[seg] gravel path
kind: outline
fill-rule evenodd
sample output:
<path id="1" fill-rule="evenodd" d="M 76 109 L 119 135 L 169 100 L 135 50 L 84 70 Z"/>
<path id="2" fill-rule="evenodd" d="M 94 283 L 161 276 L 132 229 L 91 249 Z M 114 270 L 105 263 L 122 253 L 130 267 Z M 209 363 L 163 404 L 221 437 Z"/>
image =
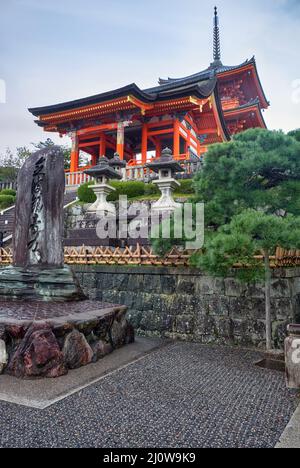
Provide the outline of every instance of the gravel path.
<path id="1" fill-rule="evenodd" d="M 295 395 L 286 390 L 282 373 L 260 369 L 253 366 L 253 362 L 260 357 L 258 353 L 222 347 L 208 347 L 187 343 L 175 343 L 149 355 L 144 359 L 123 369 L 99 382 L 43 411 L 35 410 L 0 402 L 0 447 L 98 447 L 113 448 L 158 447 L 162 448 L 233 447 L 274 447 L 296 408 L 297 402 Z"/>

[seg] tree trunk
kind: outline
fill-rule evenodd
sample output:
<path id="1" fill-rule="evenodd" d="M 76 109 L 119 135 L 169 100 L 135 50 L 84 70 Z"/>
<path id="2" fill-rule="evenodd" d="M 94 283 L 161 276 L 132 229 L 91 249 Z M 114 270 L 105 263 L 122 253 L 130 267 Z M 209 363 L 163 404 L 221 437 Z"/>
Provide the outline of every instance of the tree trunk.
<path id="1" fill-rule="evenodd" d="M 266 322 L 266 345 L 267 351 L 273 350 L 272 339 L 272 330 L 271 307 L 271 281 L 272 275 L 270 263 L 270 254 L 268 250 L 264 251 L 265 273 L 265 300 Z"/>

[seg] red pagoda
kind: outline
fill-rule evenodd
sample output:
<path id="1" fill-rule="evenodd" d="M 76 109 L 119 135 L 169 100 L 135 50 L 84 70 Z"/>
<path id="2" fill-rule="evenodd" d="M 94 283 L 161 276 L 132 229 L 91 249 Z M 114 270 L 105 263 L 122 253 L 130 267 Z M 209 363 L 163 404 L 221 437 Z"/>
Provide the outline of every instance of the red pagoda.
<path id="1" fill-rule="evenodd" d="M 99 157 L 113 158 L 115 151 L 127 163 L 127 167 L 142 166 L 151 160 L 160 157 L 162 149 L 167 146 L 172 149 L 175 159 L 182 161 L 202 159 L 210 144 L 227 141 L 236 133 L 255 127 L 266 128 L 262 111 L 270 107 L 260 81 L 254 57 L 237 66 L 224 66 L 221 59 L 220 35 L 217 8 L 215 8 L 214 23 L 214 42 L 213 61 L 208 68 L 193 75 L 175 79 L 160 79 L 158 87 L 142 90 L 135 84 L 94 96 L 60 104 L 39 108 L 28 109 L 37 118 L 36 123 L 47 132 L 55 132 L 61 135 L 68 135 L 73 139 L 70 172 L 74 173 L 85 170 L 87 166 L 79 168 L 79 155 L 81 150 L 91 156 L 90 166 L 96 165 Z"/>

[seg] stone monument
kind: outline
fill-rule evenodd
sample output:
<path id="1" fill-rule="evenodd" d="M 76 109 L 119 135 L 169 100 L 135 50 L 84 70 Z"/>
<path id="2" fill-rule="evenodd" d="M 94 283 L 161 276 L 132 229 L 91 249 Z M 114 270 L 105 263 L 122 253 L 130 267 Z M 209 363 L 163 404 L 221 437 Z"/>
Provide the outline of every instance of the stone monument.
<path id="1" fill-rule="evenodd" d="M 74 275 L 69 267 L 64 266 L 63 235 L 64 222 L 63 205 L 65 187 L 64 166 L 64 160 L 61 149 L 55 147 L 37 152 L 27 159 L 18 176 L 18 189 L 15 212 L 15 221 L 13 255 L 13 266 L 0 271 L 0 300 L 9 300 L 68 301 L 81 300 L 85 298 Z"/>
<path id="2" fill-rule="evenodd" d="M 127 307 L 120 305 L 104 304 L 100 302 L 87 300 L 70 268 L 64 265 L 63 236 L 63 202 L 65 186 L 63 154 L 59 148 L 55 147 L 35 153 L 28 159 L 19 173 L 15 223 L 13 266 L 0 269 L 0 374 L 5 373 L 20 378 L 58 377 L 67 373 L 69 369 L 75 369 L 101 359 L 114 350 L 134 341 L 134 331 L 126 318 Z"/>
<path id="3" fill-rule="evenodd" d="M 176 173 L 184 171 L 178 161 L 174 160 L 172 152 L 169 148 L 165 148 L 162 152 L 161 158 L 157 159 L 152 162 L 147 164 L 147 167 L 157 173 L 159 176 L 158 180 L 154 180 L 152 183 L 158 185 L 162 195 L 158 202 L 154 203 L 152 206 L 152 210 L 162 212 L 172 212 L 179 208 L 180 204 L 176 203 L 173 198 L 173 192 L 180 184 L 176 181 L 174 177 Z"/>

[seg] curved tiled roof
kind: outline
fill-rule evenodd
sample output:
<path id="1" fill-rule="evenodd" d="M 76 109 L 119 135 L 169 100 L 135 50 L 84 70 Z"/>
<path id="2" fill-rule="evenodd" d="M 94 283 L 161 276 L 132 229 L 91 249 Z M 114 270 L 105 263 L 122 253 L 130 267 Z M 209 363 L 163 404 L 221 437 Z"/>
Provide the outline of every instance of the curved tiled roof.
<path id="1" fill-rule="evenodd" d="M 223 111 L 225 119 L 227 118 L 225 117 L 229 117 L 229 114 L 240 113 L 244 111 L 248 111 L 246 110 L 254 107 L 256 108 L 263 124 L 266 129 L 267 127 L 261 107 L 259 98 L 257 98 L 251 100 L 247 103 L 236 108 L 230 109 Z"/>
<path id="2" fill-rule="evenodd" d="M 150 103 L 160 100 L 164 100 L 187 96 L 192 94 L 201 99 L 204 99 L 210 96 L 213 92 L 216 86 L 217 80 L 215 76 L 210 79 L 199 82 L 195 81 L 180 82 L 170 86 L 168 85 L 159 87 L 155 90 L 142 90 L 135 84 L 131 84 L 122 88 L 121 88 L 104 93 L 81 99 L 55 105 L 37 108 L 30 108 L 29 111 L 36 117 L 58 112 L 71 110 L 77 108 L 95 104 L 123 97 L 127 95 L 132 95 L 143 102 Z"/>
<path id="3" fill-rule="evenodd" d="M 110 100 L 123 97 L 125 95 L 131 94 L 136 98 L 149 103 L 153 102 L 155 100 L 155 96 L 144 92 L 134 83 L 127 86 L 111 91 L 85 98 L 76 100 L 54 105 L 37 108 L 30 108 L 29 111 L 35 116 L 40 116 L 51 113 L 70 110 L 80 107 L 96 104 Z"/>
<path id="4" fill-rule="evenodd" d="M 177 83 L 180 81 L 194 80 L 198 80 L 202 81 L 216 74 L 225 73 L 225 72 L 237 70 L 251 63 L 255 63 L 255 59 L 253 56 L 251 59 L 246 61 L 239 65 L 233 66 L 227 66 L 223 65 L 221 61 L 214 62 L 206 69 L 195 74 L 182 78 L 177 78 L 159 79 L 159 84 L 162 86 L 172 83 Z"/>

